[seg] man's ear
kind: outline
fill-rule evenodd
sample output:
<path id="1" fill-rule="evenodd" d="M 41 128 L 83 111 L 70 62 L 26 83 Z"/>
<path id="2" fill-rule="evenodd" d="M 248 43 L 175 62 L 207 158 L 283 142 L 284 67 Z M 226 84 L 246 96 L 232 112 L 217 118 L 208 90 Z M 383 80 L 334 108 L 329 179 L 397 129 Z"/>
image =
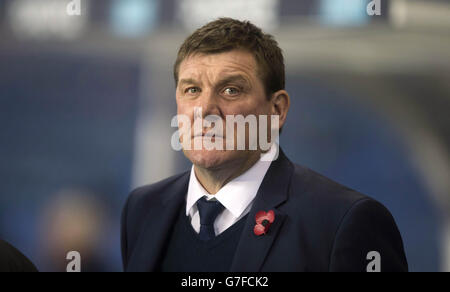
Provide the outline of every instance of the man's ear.
<path id="1" fill-rule="evenodd" d="M 272 114 L 275 115 L 279 115 L 279 121 L 280 129 L 283 127 L 287 117 L 288 112 L 290 105 L 290 98 L 288 92 L 285 90 L 280 90 L 272 94 L 271 98 L 272 106 Z"/>

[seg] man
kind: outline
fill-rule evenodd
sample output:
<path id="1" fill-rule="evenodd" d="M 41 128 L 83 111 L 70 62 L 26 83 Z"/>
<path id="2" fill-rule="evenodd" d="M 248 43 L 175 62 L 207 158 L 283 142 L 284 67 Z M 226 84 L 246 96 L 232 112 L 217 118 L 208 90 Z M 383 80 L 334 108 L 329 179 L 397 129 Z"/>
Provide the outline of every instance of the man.
<path id="1" fill-rule="evenodd" d="M 130 194 L 122 215 L 122 254 L 125 271 L 249 271 L 408 271 L 407 263 L 400 234 L 389 211 L 375 200 L 330 180 L 304 167 L 292 163 L 277 146 L 272 135 L 268 135 L 272 145 L 268 151 L 259 146 L 250 150 L 251 131 L 256 130 L 247 124 L 245 150 L 202 147 L 192 147 L 195 139 L 220 145 L 232 140 L 236 146 L 237 131 L 210 134 L 211 127 L 197 131 L 181 131 L 180 138 L 185 156 L 194 164 L 191 170 L 154 184 L 138 188 Z M 220 122 L 228 116 L 259 117 L 277 117 L 278 124 L 270 122 L 270 128 L 282 128 L 285 123 L 291 99 L 285 90 L 283 55 L 275 40 L 250 23 L 223 18 L 207 24 L 188 37 L 180 48 L 174 68 L 178 116 L 188 117 L 191 125 L 199 118 L 213 116 Z"/>
<path id="2" fill-rule="evenodd" d="M 0 239 L 0 272 L 37 272 L 36 268 L 22 253 L 12 246 L 6 242 Z"/>

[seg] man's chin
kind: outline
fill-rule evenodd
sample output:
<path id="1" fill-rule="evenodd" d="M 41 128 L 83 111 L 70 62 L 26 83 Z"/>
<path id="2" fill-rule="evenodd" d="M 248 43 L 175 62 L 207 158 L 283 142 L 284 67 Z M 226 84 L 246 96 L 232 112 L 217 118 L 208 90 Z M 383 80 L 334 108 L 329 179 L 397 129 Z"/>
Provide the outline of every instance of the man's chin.
<path id="1" fill-rule="evenodd" d="M 183 150 L 185 156 L 195 165 L 207 169 L 213 169 L 218 168 L 222 165 L 232 160 L 235 155 L 234 151 L 216 150 Z"/>

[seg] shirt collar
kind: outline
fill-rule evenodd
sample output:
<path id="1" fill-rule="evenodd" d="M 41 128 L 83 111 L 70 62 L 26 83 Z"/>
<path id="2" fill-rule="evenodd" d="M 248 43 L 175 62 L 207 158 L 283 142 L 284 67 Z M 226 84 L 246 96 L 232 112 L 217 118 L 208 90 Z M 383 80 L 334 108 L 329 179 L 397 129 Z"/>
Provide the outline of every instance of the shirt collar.
<path id="1" fill-rule="evenodd" d="M 190 214 L 192 215 L 191 210 L 196 210 L 196 202 L 205 195 L 208 199 L 213 197 L 218 200 L 221 204 L 237 218 L 241 216 L 242 214 L 252 202 L 256 196 L 259 188 L 272 160 L 276 157 L 278 145 L 273 144 L 269 151 L 262 155 L 258 161 L 253 166 L 240 176 L 234 179 L 221 188 L 215 195 L 211 195 L 205 190 L 196 177 L 194 169 L 192 165 L 188 190 L 186 208 L 186 217 Z"/>

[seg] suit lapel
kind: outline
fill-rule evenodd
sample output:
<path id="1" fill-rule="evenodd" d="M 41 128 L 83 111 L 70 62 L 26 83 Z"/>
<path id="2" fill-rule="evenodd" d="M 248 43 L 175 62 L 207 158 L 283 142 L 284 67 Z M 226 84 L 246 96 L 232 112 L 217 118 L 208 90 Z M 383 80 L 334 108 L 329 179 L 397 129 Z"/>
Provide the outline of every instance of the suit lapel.
<path id="1" fill-rule="evenodd" d="M 178 179 L 174 184 L 170 185 L 168 190 L 165 190 L 163 199 L 158 205 L 150 206 L 144 227 L 139 237 L 138 243 L 131 256 L 127 271 L 155 271 L 164 252 L 164 249 L 177 216 L 185 201 L 185 198 L 190 176 L 188 172 Z"/>
<path id="2" fill-rule="evenodd" d="M 260 187 L 248 217 L 232 263 L 231 272 L 253 272 L 260 271 L 274 241 L 277 237 L 282 226 L 286 218 L 286 214 L 275 208 L 287 200 L 288 191 L 289 185 L 293 171 L 293 166 L 280 149 L 280 154 L 277 160 L 273 161 Z M 255 214 L 260 211 L 268 211 L 272 209 L 275 213 L 275 220 L 269 229 L 267 234 L 260 236 L 256 236 L 253 231 L 255 224 Z"/>

